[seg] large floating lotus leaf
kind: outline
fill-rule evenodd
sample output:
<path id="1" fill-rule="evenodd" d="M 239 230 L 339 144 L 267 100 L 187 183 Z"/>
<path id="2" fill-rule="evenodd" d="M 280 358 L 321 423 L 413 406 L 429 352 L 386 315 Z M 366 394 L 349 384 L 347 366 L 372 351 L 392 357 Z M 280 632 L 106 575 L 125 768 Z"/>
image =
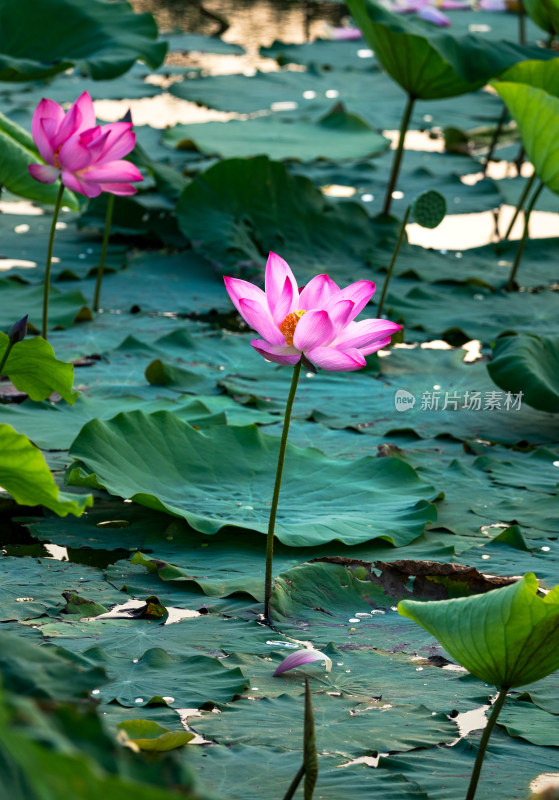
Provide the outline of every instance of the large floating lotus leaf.
<path id="1" fill-rule="evenodd" d="M 195 178 L 184 190 L 177 205 L 179 226 L 184 235 L 224 271 L 238 268 L 242 263 L 260 267 L 269 249 L 278 252 L 295 268 L 299 281 L 309 279 L 316 273 L 351 267 L 364 267 L 372 257 L 375 245 L 382 236 L 391 233 L 376 226 L 365 210 L 355 203 L 333 204 L 308 179 L 291 175 L 282 163 L 271 161 L 264 155 L 249 159 L 231 159 L 220 162 Z"/>
<path id="2" fill-rule="evenodd" d="M 477 677 L 496 686 L 510 688 L 534 682 L 559 668 L 559 586 L 543 597 L 538 596 L 538 581 L 533 573 L 527 573 L 522 580 L 510 586 L 472 597 L 424 603 L 404 599 L 399 605 L 400 613 L 414 620 L 432 633 L 455 659 Z"/>
<path id="3" fill-rule="evenodd" d="M 260 800 L 264 797 L 280 796 L 289 786 L 301 763 L 301 754 L 293 750 L 284 750 L 277 747 L 262 747 L 256 742 L 251 746 L 237 745 L 233 748 L 217 745 L 207 748 L 191 748 L 180 752 L 180 756 L 194 766 L 203 786 L 232 800 Z M 427 796 L 413 782 L 404 780 L 401 776 L 373 769 L 362 763 L 350 764 L 342 757 L 319 756 L 319 770 L 315 793 L 323 800 L 368 800 L 376 795 L 384 800 L 427 800 Z M 265 762 L 266 770 L 255 770 L 254 765 Z"/>
<path id="4" fill-rule="evenodd" d="M 276 438 L 262 435 L 256 427 L 233 428 L 218 426 L 202 434 L 166 411 L 147 416 L 138 411 L 119 415 L 110 422 L 92 421 L 84 427 L 69 451 L 78 460 L 71 469 L 69 479 L 72 484 L 106 488 L 111 493 L 184 518 L 197 530 L 211 535 L 227 525 L 266 533 L 279 443 Z M 413 469 L 399 459 L 362 459 L 356 462 L 334 461 L 311 449 L 305 450 L 289 446 L 275 535 L 282 541 L 293 546 L 319 545 L 336 539 L 352 545 L 379 537 L 400 546 L 409 543 L 421 533 L 426 522 L 433 519 L 433 508 L 428 502 L 436 493 L 433 487 L 422 484 Z"/>
<path id="5" fill-rule="evenodd" d="M 499 717 L 498 724 L 506 729 L 509 735 L 522 738 L 536 745 L 551 747 L 559 747 L 559 729 L 556 718 L 532 703 L 520 701 L 506 703 Z"/>
<path id="6" fill-rule="evenodd" d="M 80 516 L 88 506 L 92 505 L 94 499 L 89 495 L 70 494 L 59 490 L 41 452 L 23 435 L 16 432 L 10 425 L 0 423 L 0 485 L 5 491 L 9 492 L 17 503 L 28 506 L 43 505 L 63 517 L 69 514 Z"/>
<path id="7" fill-rule="evenodd" d="M 176 598 L 183 592 L 196 585 L 209 597 L 221 597 L 235 593 L 249 594 L 258 601 L 263 600 L 265 554 L 262 549 L 260 537 L 250 536 L 248 531 L 244 533 L 242 542 L 226 533 L 216 534 L 211 542 L 205 541 L 182 521 L 176 521 L 170 525 L 165 537 L 146 538 L 142 546 L 153 551 L 154 555 L 147 555 L 141 552 L 135 553 L 131 562 L 143 565 L 152 576 L 151 593 L 160 594 L 171 593 Z M 337 542 L 318 548 L 293 548 L 276 543 L 274 554 L 274 562 L 277 572 L 282 572 L 303 562 L 317 557 L 342 555 L 353 558 L 389 560 L 394 557 L 393 547 L 382 540 L 348 548 Z M 407 557 L 442 558 L 454 555 L 449 548 L 443 548 L 436 542 L 432 544 L 424 542 L 406 548 Z M 137 585 L 131 576 L 132 586 Z M 46 529 L 43 538 L 48 538 Z M 191 558 L 194 551 L 196 558 Z"/>
<path id="8" fill-rule="evenodd" d="M 4 4 L 0 10 L 0 81 L 22 81 L 42 79 L 74 67 L 94 79 L 114 78 L 129 69 L 137 59 L 142 59 L 153 69 L 162 63 L 166 50 L 166 44 L 157 41 L 157 28 L 151 14 L 135 14 L 128 3 L 107 3 L 100 0 L 91 0 L 86 4 L 78 0 L 23 0 L 16 5 Z"/>
<path id="9" fill-rule="evenodd" d="M 59 403 L 44 402 L 38 403 L 27 401 L 20 404 L 0 405 L 0 421 L 11 425 L 41 448 L 55 450 L 69 447 L 83 426 L 93 418 L 110 419 L 119 411 L 141 410 L 147 414 L 160 410 L 168 410 L 197 428 L 206 428 L 212 425 L 227 425 L 242 426 L 255 423 L 264 424 L 277 421 L 277 417 L 247 405 L 240 405 L 226 395 L 204 396 L 193 398 L 180 397 L 176 399 L 166 398 L 153 399 L 141 396 L 115 394 L 109 390 L 104 393 L 98 391 L 92 397 L 82 393 L 71 410 Z"/>
<path id="10" fill-rule="evenodd" d="M 506 391 L 523 392 L 523 401 L 535 408 L 549 412 L 559 412 L 559 338 L 524 335 L 497 339 L 493 348 L 493 359 L 487 366 L 490 375 L 497 385 Z"/>
<path id="11" fill-rule="evenodd" d="M 17 277 L 22 283 L 41 283 L 44 278 L 46 251 L 52 216 L 48 214 L 3 214 L 0 218 L 0 233 L 2 241 L 1 258 L 13 259 L 13 266 L 3 276 Z M 76 215 L 72 212 L 61 211 L 59 221 L 65 223 L 65 227 L 56 231 L 54 254 L 55 258 L 60 260 L 52 264 L 52 279 L 57 291 L 61 289 L 76 288 L 76 283 L 58 283 L 59 276 L 64 273 L 73 280 L 84 277 L 99 264 L 100 248 L 99 236 L 90 230 L 86 233 L 78 233 L 73 222 Z M 121 245 L 110 245 L 108 251 L 108 263 L 112 265 L 123 263 L 125 257 L 125 249 Z M 14 282 L 9 282 L 1 281 L 3 294 Z M 90 296 L 91 290 L 88 285 L 86 296 Z M 89 285 L 93 286 L 93 280 Z"/>
<path id="12" fill-rule="evenodd" d="M 383 709 L 383 703 L 371 704 L 368 708 L 355 710 L 355 699 L 330 695 L 325 693 L 316 693 L 312 696 L 318 752 L 352 757 L 381 750 L 404 751 L 450 741 L 456 737 L 456 725 L 442 714 L 434 714 L 423 706 L 401 705 Z M 264 745 L 290 750 L 300 750 L 303 732 L 302 698 L 283 695 L 276 698 L 243 699 L 221 710 L 221 714 L 207 713 L 188 722 L 193 729 L 220 744 L 237 745 Z"/>
<path id="13" fill-rule="evenodd" d="M 198 707 L 206 702 L 228 702 L 237 694 L 242 693 L 245 681 L 239 668 L 227 669 L 218 658 L 202 655 L 196 655 L 178 658 L 159 648 L 153 648 L 144 653 L 139 659 L 119 658 L 96 650 L 95 654 L 99 663 L 103 665 L 112 680 L 101 688 L 99 697 L 107 702 L 115 700 L 123 706 L 140 707 L 157 698 L 172 698 L 165 702 L 178 708 Z"/>
<path id="14" fill-rule="evenodd" d="M 415 98 L 423 99 L 449 97 L 466 93 L 483 86 L 489 78 L 499 74 L 512 65 L 527 58 L 551 58 L 551 54 L 534 47 L 524 47 L 511 42 L 490 41 L 471 35 L 457 37 L 445 31 L 434 31 L 430 25 L 392 13 L 371 0 L 348 0 L 347 6 L 381 64 L 406 92 Z"/>
<path id="15" fill-rule="evenodd" d="M 71 795 L 74 800 L 118 800 L 132 796 L 137 800 L 188 800 L 195 796 L 190 793 L 191 777 L 187 769 L 182 770 L 180 795 L 161 786 L 161 772 L 151 771 L 142 760 L 128 758 L 125 749 L 103 733 L 99 719 L 90 704 L 85 710 L 68 704 L 68 693 L 63 697 L 64 705 L 47 704 L 44 712 L 35 704 L 14 694 L 2 693 L 0 709 L 0 783 L 5 796 L 13 800 L 58 800 Z M 69 671 L 65 676 L 68 686 L 73 686 L 74 675 L 80 677 L 75 665 L 73 674 Z M 196 800 L 205 800 L 207 796 L 196 791 Z"/>
<path id="16" fill-rule="evenodd" d="M 533 492 L 555 495 L 557 491 L 557 485 L 559 481 L 559 468 L 558 453 L 544 448 L 540 448 L 529 453 L 516 452 L 511 450 L 502 455 L 498 453 L 480 457 L 476 462 L 477 467 L 490 473 L 492 480 L 502 486 L 525 488 Z"/>
<path id="17" fill-rule="evenodd" d="M 387 303 L 390 318 L 401 316 L 408 330 L 408 338 L 412 335 L 410 329 L 424 331 L 427 335 L 420 338 L 444 338 L 452 343 L 478 339 L 488 344 L 498 335 L 509 332 L 531 333 L 536 329 L 545 329 L 549 335 L 559 335 L 559 324 L 556 313 L 557 293 L 547 290 L 531 293 L 491 292 L 483 287 L 466 285 L 449 287 L 427 286 L 414 287 L 405 296 L 389 293 Z"/>
<path id="18" fill-rule="evenodd" d="M 262 110 L 283 108 L 274 104 L 287 104 L 281 114 L 296 120 L 323 115 L 331 109 L 333 98 L 345 105 L 350 112 L 358 114 L 376 129 L 398 128 L 402 113 L 402 91 L 387 73 L 375 70 L 361 70 L 356 74 L 353 70 L 331 69 L 321 70 L 311 66 L 306 72 L 287 70 L 260 72 L 250 77 L 239 74 L 186 78 L 182 81 L 173 83 L 169 91 L 178 97 L 224 111 L 235 111 L 244 114 Z M 480 89 L 466 105 L 460 98 L 435 99 L 418 105 L 412 116 L 412 127 L 421 127 L 425 125 L 424 115 L 429 114 L 432 119 L 429 124 L 446 126 L 450 118 L 454 125 L 466 128 L 483 124 L 493 124 L 499 113 L 499 99 Z M 154 141 L 153 147 L 156 151 L 160 144 Z"/>
<path id="19" fill-rule="evenodd" d="M 15 320 L 28 314 L 30 331 L 38 332 L 41 327 L 43 288 L 39 286 L 27 286 L 8 279 L 0 279 L 0 329 L 7 330 Z M 49 329 L 54 329 L 70 327 L 74 322 L 92 320 L 91 310 L 87 307 L 85 297 L 79 292 L 74 291 L 62 292 L 55 287 L 51 287 L 49 311 Z"/>
<path id="20" fill-rule="evenodd" d="M 464 350 L 418 349 L 392 349 L 389 355 L 380 359 L 381 373 L 377 380 L 367 372 L 356 373 L 352 378 L 351 395 L 345 389 L 347 379 L 342 374 L 322 373 L 301 379 L 293 414 L 299 419 L 312 419 L 331 428 L 352 428 L 375 437 L 411 434 L 425 438 L 448 434 L 459 440 L 481 438 L 490 441 L 511 444 L 527 440 L 535 444 L 548 444 L 559 441 L 559 429 L 553 417 L 521 403 L 511 407 L 514 399 L 506 407 L 506 392 L 499 392 L 494 409 L 486 401 L 496 389 L 483 362 L 464 363 Z M 220 381 L 227 392 L 242 402 L 257 402 L 259 406 L 280 413 L 289 389 L 290 371 L 270 365 L 265 372 L 254 356 L 254 363 Z M 407 402 L 396 404 L 396 395 L 403 390 L 413 396 Z M 363 451 L 371 446 L 365 441 L 356 440 L 355 449 Z M 476 410 L 472 392 L 479 392 L 480 407 Z M 549 313 L 555 300 L 550 292 Z M 535 295 L 519 294 L 524 300 Z M 443 308 L 440 299 L 437 308 Z"/>
<path id="21" fill-rule="evenodd" d="M 56 392 L 72 406 L 79 393 L 72 390 L 74 369 L 72 365 L 56 359 L 52 346 L 43 339 L 37 337 L 20 342 L 12 348 L 2 372 L 7 376 L 19 390 L 28 394 L 32 400 L 38 401 L 43 400 Z M 0 332 L 0 360 L 4 354 L 9 343 L 9 337 L 5 334 Z"/>
<path id="22" fill-rule="evenodd" d="M 106 665 L 112 676 L 126 671 L 132 658 L 140 658 L 147 652 L 153 652 L 162 648 L 175 659 L 185 659 L 206 653 L 230 655 L 237 651 L 264 656 L 279 648 L 282 653 L 290 652 L 284 637 L 255 621 L 256 609 L 248 621 L 239 617 L 227 618 L 218 613 L 207 613 L 170 624 L 162 624 L 148 620 L 136 619 L 96 619 L 83 622 L 74 618 L 65 618 L 63 622 L 50 619 L 41 621 L 40 630 L 44 637 L 62 644 L 68 649 L 78 653 L 84 653 L 90 658 Z M 187 592 L 179 607 L 196 603 L 195 608 L 207 606 L 206 598 L 199 594 L 195 600 L 192 593 Z M 118 565 L 109 573 L 113 584 L 121 587 L 123 583 L 117 583 Z M 148 674 L 147 661 L 140 670 L 134 673 L 139 679 Z M 277 648 L 267 642 L 271 639 L 279 641 Z M 167 661 L 162 659 L 163 669 L 167 669 Z M 163 694 L 173 695 L 172 691 Z"/>
<path id="23" fill-rule="evenodd" d="M 524 0 L 524 8 L 531 18 L 543 29 L 556 35 L 559 31 L 559 4 L 558 0 Z"/>
<path id="24" fill-rule="evenodd" d="M 494 84 L 495 89 L 501 96 L 518 126 L 527 157 L 533 164 L 538 176 L 550 190 L 559 194 L 559 148 L 557 144 L 559 137 L 559 97 L 549 94 L 545 90 L 523 83 L 514 83 L 502 81 Z"/>
<path id="25" fill-rule="evenodd" d="M 543 773 L 557 773 L 559 769 L 559 750 L 554 747 L 540 747 L 510 736 L 498 727 L 492 733 L 484 761 L 482 777 L 476 796 L 479 800 L 490 800 L 497 797 L 505 797 L 509 800 L 524 800 L 530 796 L 529 783 Z M 471 733 L 451 748 L 439 747 L 405 753 L 381 758 L 378 769 L 400 775 L 417 784 L 434 800 L 445 800 L 462 797 L 465 789 L 464 783 L 468 780 L 474 766 L 482 730 Z"/>
<path id="26" fill-rule="evenodd" d="M 50 614 L 60 613 L 63 608 L 68 611 L 68 605 L 63 592 L 75 595 L 78 591 L 89 597 L 95 597 L 98 602 L 106 605 L 124 602 L 127 598 L 105 579 L 101 571 L 91 566 L 46 558 L 27 558 L 4 556 L 2 560 L 2 579 L 0 583 L 0 621 L 5 622 L 12 620 L 26 620 Z M 81 616 L 90 616 L 84 612 Z"/>
<path id="27" fill-rule="evenodd" d="M 88 660 L 67 652 L 63 648 L 39 647 L 21 637 L 8 633 L 2 633 L 0 639 L 0 665 L 5 683 L 10 686 L 11 690 L 20 694 L 44 700 L 62 700 L 71 701 L 86 697 L 92 689 L 107 681 L 105 671 Z"/>
<path id="28" fill-rule="evenodd" d="M 0 113 L 0 184 L 12 193 L 19 195 L 38 202 L 54 204 L 59 190 L 59 184 L 46 184 L 36 181 L 29 173 L 28 168 L 30 164 L 42 163 L 39 158 L 37 150 L 30 134 L 18 125 Z M 78 202 L 74 194 L 66 189 L 63 200 L 64 205 L 77 209 Z M 0 64 L 2 57 L 0 53 Z"/>
<path id="29" fill-rule="evenodd" d="M 307 66 L 316 66 L 327 69 L 338 68 L 336 69 L 367 71 L 373 69 L 379 69 L 373 53 L 365 48 L 363 39 L 352 40 L 334 39 L 318 39 L 301 44 L 288 43 L 276 40 L 269 47 L 260 47 L 260 54 L 265 57 L 274 58 L 281 67 L 291 63 L 303 64 Z"/>
<path id="30" fill-rule="evenodd" d="M 327 115 L 318 121 L 284 119 L 277 115 L 258 117 L 244 121 L 232 120 L 225 122 L 208 122 L 192 125 L 177 125 L 166 130 L 163 137 L 166 144 L 179 150 L 183 147 L 192 148 L 192 142 L 203 153 L 211 155 L 219 154 L 222 158 L 247 157 L 257 154 L 264 154 L 273 159 L 280 160 L 289 158 L 307 161 L 317 158 L 332 159 L 366 158 L 388 150 L 389 144 L 387 139 L 374 131 L 367 122 L 353 114 L 349 114 L 342 108 L 335 108 Z"/>

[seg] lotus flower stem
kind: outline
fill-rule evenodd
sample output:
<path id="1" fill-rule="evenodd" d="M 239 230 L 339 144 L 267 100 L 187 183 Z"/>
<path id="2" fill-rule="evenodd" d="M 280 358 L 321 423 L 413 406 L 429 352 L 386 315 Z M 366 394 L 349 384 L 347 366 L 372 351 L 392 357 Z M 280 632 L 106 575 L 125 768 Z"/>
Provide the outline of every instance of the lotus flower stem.
<path id="1" fill-rule="evenodd" d="M 381 318 L 385 299 L 394 266 L 404 238 L 405 232 L 411 209 L 411 206 L 408 206 L 401 224 L 398 240 L 395 248 L 392 257 L 385 279 L 377 311 L 379 319 Z"/>
<path id="2" fill-rule="evenodd" d="M 285 795 L 284 796 L 283 800 L 292 800 L 293 797 L 305 773 L 305 767 L 306 766 L 302 765 L 296 774 Z"/>
<path id="3" fill-rule="evenodd" d="M 544 187 L 544 183 L 540 180 L 540 184 L 532 196 L 525 213 L 524 231 L 518 247 L 513 267 L 507 284 L 505 288 L 512 291 L 515 287 L 515 277 L 522 258 L 528 236 L 530 217 L 535 204 L 540 194 Z"/>
<path id="4" fill-rule="evenodd" d="M 519 200 L 515 211 L 511 221 L 503 238 L 502 241 L 507 241 L 515 224 L 520 212 L 523 207 L 536 179 L 536 173 L 534 172 L 528 181 Z"/>
<path id="5" fill-rule="evenodd" d="M 519 42 L 522 46 L 526 44 L 526 12 L 522 0 L 519 0 L 519 7 L 518 11 L 519 23 Z"/>
<path id="6" fill-rule="evenodd" d="M 2 377 L 4 368 L 9 356 L 12 349 L 15 343 L 10 340 L 0 362 L 0 377 Z"/>
<path id="7" fill-rule="evenodd" d="M 304 751 L 303 764 L 298 771 L 284 796 L 283 800 L 291 800 L 295 793 L 303 777 L 305 777 L 304 788 L 304 800 L 312 800 L 313 795 L 318 775 L 318 759 L 317 757 L 314 718 L 310 688 L 308 678 L 305 681 L 305 704 L 304 727 Z"/>
<path id="8" fill-rule="evenodd" d="M 489 718 L 481 739 L 468 790 L 466 800 L 474 800 L 475 795 L 488 743 L 498 717 L 507 697 L 508 687 L 501 687 L 494 704 Z"/>
<path id="9" fill-rule="evenodd" d="M 294 366 L 293 376 L 285 410 L 284 420 L 277 466 L 276 476 L 270 513 L 267 536 L 265 578 L 265 586 L 264 615 L 266 620 L 270 620 L 269 609 L 272 588 L 272 578 L 273 556 L 275 522 L 280 493 L 285 454 L 291 417 L 292 408 L 296 392 L 302 365 L 302 358 Z"/>
<path id="10" fill-rule="evenodd" d="M 105 265 L 108 244 L 114 208 L 115 195 L 110 193 L 108 197 L 105 225 L 102 246 L 100 262 L 98 267 L 93 306 L 95 312 L 99 311 L 99 306 L 101 286 Z"/>
<path id="11" fill-rule="evenodd" d="M 385 198 L 383 210 L 384 215 L 390 213 L 393 191 L 395 190 L 402 160 L 404 148 L 405 137 L 410 121 L 415 101 L 415 97 L 409 94 L 408 95 L 401 123 L 398 143 L 394 158 L 389 182 Z"/>
<path id="12" fill-rule="evenodd" d="M 304 791 L 304 800 L 312 800 L 314 790 L 318 775 L 318 758 L 317 756 L 314 717 L 310 688 L 308 678 L 305 681 L 305 705 L 304 728 L 304 756 L 303 763 L 305 772 Z"/>
<path id="13" fill-rule="evenodd" d="M 505 104 L 503 107 L 502 112 L 494 132 L 487 156 L 485 162 L 483 169 L 483 175 L 485 178 L 490 164 L 493 159 L 493 155 L 508 115 L 508 110 Z"/>
<path id="14" fill-rule="evenodd" d="M 56 200 L 51 227 L 48 246 L 44 281 L 43 300 L 42 329 L 41 335 L 43 339 L 47 340 L 48 318 L 48 310 L 50 287 L 50 275 L 56 226 L 60 210 L 64 191 L 64 185 L 60 181 L 59 191 Z"/>

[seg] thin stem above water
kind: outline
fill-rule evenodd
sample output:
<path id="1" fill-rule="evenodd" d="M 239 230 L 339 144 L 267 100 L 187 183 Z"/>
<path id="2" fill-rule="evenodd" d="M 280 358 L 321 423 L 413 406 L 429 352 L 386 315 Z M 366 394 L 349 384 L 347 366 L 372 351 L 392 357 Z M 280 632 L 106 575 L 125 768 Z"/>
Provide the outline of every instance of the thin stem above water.
<path id="1" fill-rule="evenodd" d="M 286 407 L 277 465 L 276 476 L 270 513 L 267 536 L 266 556 L 264 614 L 265 620 L 270 621 L 269 609 L 272 586 L 273 552 L 275 524 L 285 458 L 285 454 L 293 405 L 302 366 L 302 358 L 295 365 Z"/>
<path id="2" fill-rule="evenodd" d="M 115 194 L 109 194 L 108 198 L 105 224 L 100 262 L 98 267 L 97 274 L 93 305 L 93 309 L 97 312 L 99 308 L 101 285 L 106 261 L 106 257 L 114 207 Z"/>
<path id="3" fill-rule="evenodd" d="M 501 687 L 494 704 L 486 726 L 483 732 L 480 743 L 468 789 L 466 800 L 474 800 L 475 795 L 483 763 L 489 740 L 507 696 L 508 687 Z"/>
<path id="4" fill-rule="evenodd" d="M 377 311 L 378 318 L 381 318 L 386 295 L 393 270 L 398 255 L 404 238 L 406 227 L 410 214 L 411 206 L 408 206 L 401 224 L 397 243 L 393 253 L 391 261 L 385 279 Z"/>
<path id="5" fill-rule="evenodd" d="M 540 184 L 532 196 L 525 213 L 525 218 L 523 234 L 518 247 L 515 259 L 508 282 L 505 288 L 508 290 L 513 290 L 516 285 L 515 279 L 524 251 L 529 231 L 529 224 L 532 211 L 539 196 L 544 187 L 544 183 L 540 180 Z"/>
<path id="6" fill-rule="evenodd" d="M 49 238 L 44 283 L 43 294 L 42 325 L 41 334 L 43 339 L 47 340 L 48 320 L 48 311 L 50 287 L 50 279 L 51 267 L 56 226 L 61 206 L 65 186 L 60 182 L 59 189 L 55 204 Z"/>
<path id="7" fill-rule="evenodd" d="M 520 212 L 523 208 L 529 194 L 537 177 L 535 171 L 528 180 L 516 207 L 514 214 L 505 234 L 502 241 L 507 241 L 512 231 Z"/>
<path id="8" fill-rule="evenodd" d="M 415 101 L 415 99 L 412 95 L 408 95 L 400 127 L 398 145 L 395 153 L 384 203 L 383 210 L 383 214 L 389 214 L 392 201 L 392 195 L 396 187 L 402 160 L 406 133 L 408 129 Z"/>

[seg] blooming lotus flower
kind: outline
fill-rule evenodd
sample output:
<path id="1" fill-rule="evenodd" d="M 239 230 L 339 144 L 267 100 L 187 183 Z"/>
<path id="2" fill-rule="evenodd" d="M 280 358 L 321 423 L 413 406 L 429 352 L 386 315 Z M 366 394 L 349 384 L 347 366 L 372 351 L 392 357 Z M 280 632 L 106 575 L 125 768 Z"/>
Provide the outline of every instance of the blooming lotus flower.
<path id="1" fill-rule="evenodd" d="M 279 665 L 273 674 L 273 678 L 281 674 L 292 669 L 317 661 L 325 662 L 326 672 L 330 672 L 332 667 L 332 660 L 322 652 L 312 649 L 302 649 L 288 655 Z"/>
<path id="2" fill-rule="evenodd" d="M 354 371 L 366 366 L 365 357 L 388 345 L 392 334 L 401 329 L 400 325 L 384 319 L 369 319 L 354 321 L 373 295 L 376 284 L 363 279 L 341 290 L 327 275 L 316 275 L 301 291 L 288 264 L 278 254 L 270 253 L 266 266 L 265 281 L 265 292 L 253 284 L 237 278 L 225 277 L 225 285 L 230 297 L 237 310 L 250 327 L 257 331 L 263 338 L 251 340 L 252 347 L 266 359 L 282 365 L 295 365 L 304 355 L 311 363 L 328 371 Z"/>
<path id="3" fill-rule="evenodd" d="M 117 195 L 131 195 L 137 191 L 130 183 L 144 180 L 136 166 L 122 159 L 134 149 L 136 135 L 131 131 L 132 123 L 124 122 L 111 123 L 104 126 L 97 125 L 93 103 L 89 94 L 85 91 L 65 113 L 59 104 L 49 99 L 42 99 L 35 110 L 32 123 L 32 135 L 45 164 L 31 164 L 28 171 L 37 181 L 51 184 L 60 176 L 63 184 L 71 190 L 89 197 L 95 197 L 105 192 Z"/>

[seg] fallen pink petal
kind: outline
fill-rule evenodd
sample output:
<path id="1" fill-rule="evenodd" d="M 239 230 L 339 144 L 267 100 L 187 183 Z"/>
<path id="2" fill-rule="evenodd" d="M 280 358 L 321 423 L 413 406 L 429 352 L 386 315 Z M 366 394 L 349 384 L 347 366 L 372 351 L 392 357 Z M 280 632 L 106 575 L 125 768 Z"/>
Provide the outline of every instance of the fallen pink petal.
<path id="1" fill-rule="evenodd" d="M 282 661 L 273 674 L 274 678 L 288 671 L 316 661 L 320 661 L 325 662 L 326 672 L 330 672 L 332 667 L 332 660 L 322 652 L 312 649 L 303 649 L 290 654 Z"/>

